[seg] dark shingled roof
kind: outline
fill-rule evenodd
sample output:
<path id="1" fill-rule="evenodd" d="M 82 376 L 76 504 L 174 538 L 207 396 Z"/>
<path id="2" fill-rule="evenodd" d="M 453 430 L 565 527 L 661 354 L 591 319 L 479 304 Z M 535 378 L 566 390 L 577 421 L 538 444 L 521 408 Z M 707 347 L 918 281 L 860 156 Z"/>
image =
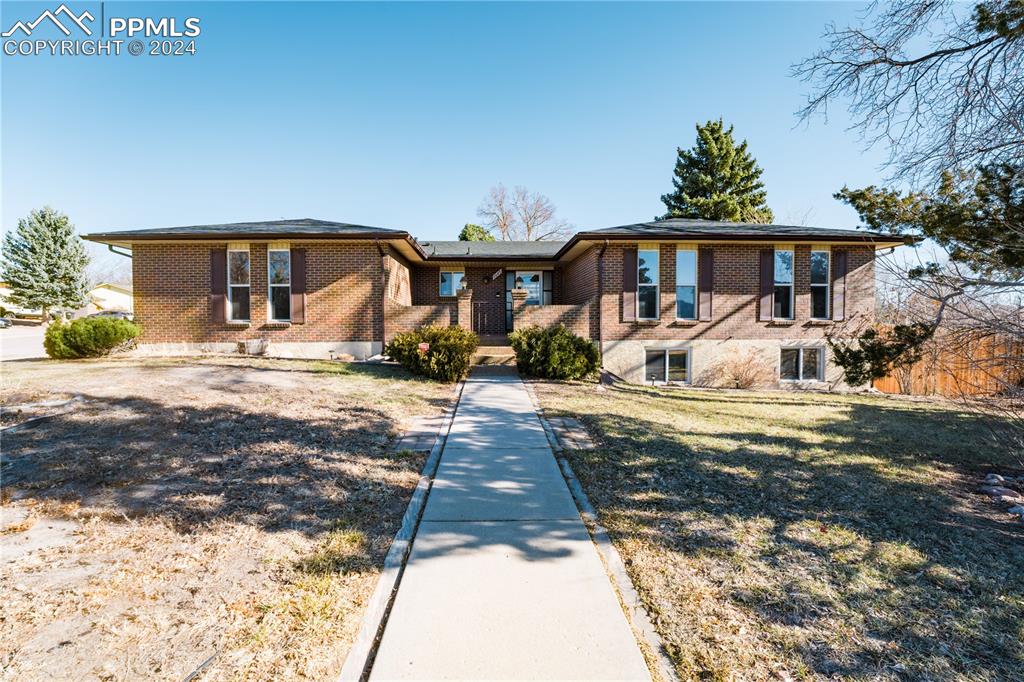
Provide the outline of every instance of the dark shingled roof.
<path id="1" fill-rule="evenodd" d="M 497 241 L 493 242 L 473 241 L 427 241 L 419 243 L 430 259 L 456 259 L 460 258 L 483 259 L 529 259 L 554 257 L 567 242 L 561 241 Z"/>
<path id="2" fill-rule="evenodd" d="M 252 237 L 271 238 L 281 236 L 291 236 L 328 237 L 332 236 L 349 237 L 373 236 L 393 238 L 403 238 L 409 236 L 406 231 L 336 222 L 307 218 L 303 219 L 200 225 L 120 231 L 88 234 L 84 238 L 98 241 L 114 239 L 130 240 L 139 239 L 184 238 L 229 238 Z"/>
<path id="3" fill-rule="evenodd" d="M 575 236 L 580 239 L 609 238 L 653 239 L 658 238 L 698 238 L 751 240 L 771 238 L 790 239 L 805 241 L 819 239 L 826 241 L 848 239 L 852 240 L 902 243 L 904 238 L 883 233 L 862 230 L 767 224 L 741 223 L 695 219 L 683 219 L 675 218 L 622 226 L 582 231 Z"/>

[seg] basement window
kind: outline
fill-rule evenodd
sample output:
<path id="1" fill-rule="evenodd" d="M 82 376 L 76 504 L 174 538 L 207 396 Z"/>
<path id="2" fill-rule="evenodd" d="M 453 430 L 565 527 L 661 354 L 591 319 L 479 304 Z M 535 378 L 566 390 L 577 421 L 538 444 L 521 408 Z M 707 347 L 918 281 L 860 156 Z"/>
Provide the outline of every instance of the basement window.
<path id="1" fill-rule="evenodd" d="M 781 348 L 780 365 L 780 380 L 785 382 L 806 381 L 823 381 L 823 374 L 824 356 L 823 349 L 816 347 L 802 347 L 798 348 Z"/>
<path id="2" fill-rule="evenodd" d="M 645 381 L 656 384 L 675 383 L 689 383 L 689 351 L 684 349 L 680 350 L 660 349 L 658 350 L 647 350 L 645 357 Z"/>

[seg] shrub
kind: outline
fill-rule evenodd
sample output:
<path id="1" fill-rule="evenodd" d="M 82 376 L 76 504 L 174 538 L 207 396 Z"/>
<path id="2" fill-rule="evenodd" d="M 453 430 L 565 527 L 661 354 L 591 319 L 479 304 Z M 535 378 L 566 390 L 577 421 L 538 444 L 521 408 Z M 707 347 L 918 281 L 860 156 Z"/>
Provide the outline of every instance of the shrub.
<path id="1" fill-rule="evenodd" d="M 599 354 L 596 345 L 588 340 L 574 334 L 562 325 L 544 328 L 532 326 L 517 330 L 509 335 L 509 340 L 516 353 L 517 364 L 521 371 L 534 376 L 555 379 L 579 379 L 595 373 L 599 366 Z"/>
<path id="2" fill-rule="evenodd" d="M 50 324 L 44 337 L 44 348 L 49 356 L 56 359 L 71 359 L 102 356 L 130 345 L 141 331 L 137 324 L 122 319 L 100 318 L 82 318 L 66 324 L 58 320 Z"/>
<path id="3" fill-rule="evenodd" d="M 478 337 L 474 333 L 457 326 L 431 326 L 422 327 L 417 330 L 396 335 L 385 349 L 385 354 L 397 361 L 413 373 L 429 377 L 443 382 L 454 382 L 463 378 L 468 374 L 472 357 L 479 343 Z"/>
<path id="4" fill-rule="evenodd" d="M 777 379 L 774 368 L 767 361 L 764 357 L 756 353 L 743 353 L 733 352 L 706 369 L 702 374 L 693 381 L 693 385 L 703 387 L 746 389 L 769 386 L 775 383 Z"/>

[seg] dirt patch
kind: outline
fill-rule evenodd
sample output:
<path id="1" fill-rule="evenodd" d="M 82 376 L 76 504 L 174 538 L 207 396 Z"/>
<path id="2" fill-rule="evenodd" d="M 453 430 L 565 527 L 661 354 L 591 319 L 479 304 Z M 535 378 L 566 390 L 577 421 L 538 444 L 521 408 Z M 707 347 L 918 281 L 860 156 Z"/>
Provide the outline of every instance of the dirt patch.
<path id="1" fill-rule="evenodd" d="M 206 662 L 197 679 L 263 679 L 303 676 L 321 680 L 338 672 L 422 464 L 422 455 L 392 452 L 388 444 L 417 417 L 441 413 L 451 397 L 451 388 L 411 378 L 402 370 L 386 366 L 248 359 L 214 360 L 135 360 L 21 364 L 3 374 L 3 405 L 81 394 L 84 401 L 75 409 L 5 435 L 0 463 L 4 496 L 0 588 L 5 596 L 0 626 L 0 664 L 9 679 L 65 679 L 70 673 L 85 679 L 183 679 Z"/>

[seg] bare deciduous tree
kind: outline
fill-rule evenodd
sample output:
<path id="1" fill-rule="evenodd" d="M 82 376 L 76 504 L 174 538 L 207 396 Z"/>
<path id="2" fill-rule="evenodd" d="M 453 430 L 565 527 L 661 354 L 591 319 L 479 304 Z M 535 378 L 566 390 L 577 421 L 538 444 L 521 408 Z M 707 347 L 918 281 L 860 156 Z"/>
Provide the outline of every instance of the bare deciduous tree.
<path id="1" fill-rule="evenodd" d="M 888 3 L 872 2 L 856 25 L 840 29 L 829 25 L 823 49 L 793 68 L 793 73 L 814 85 L 805 108 L 798 113 L 803 121 L 828 112 L 829 105 L 843 100 L 856 129 L 868 145 L 887 145 L 889 178 L 917 188 L 915 193 L 883 188 L 844 189 L 835 196 L 856 208 L 866 226 L 933 242 L 946 252 L 945 262 L 897 263 L 888 274 L 909 297 L 887 329 L 869 330 L 833 347 L 837 358 L 847 350 L 846 363 L 837 360 L 849 379 L 871 365 L 873 377 L 889 369 L 912 366 L 927 346 L 956 349 L 980 384 L 962 392 L 964 400 L 978 405 L 978 387 L 991 395 L 982 400 L 984 411 L 1003 410 L 1011 427 L 1010 445 L 1024 451 L 1024 389 L 1020 373 L 1003 371 L 1021 365 L 1020 348 L 1024 347 L 1024 310 L 1021 298 L 1024 287 L 1024 2 L 1020 0 L 975 0 L 970 4 L 944 0 L 894 0 Z M 995 351 L 976 357 L 971 351 L 981 342 Z"/>
<path id="2" fill-rule="evenodd" d="M 1017 0 L 988 0 L 970 5 L 949 0 L 897 0 L 891 3 L 872 2 L 859 25 L 839 29 L 831 24 L 825 32 L 826 48 L 793 67 L 793 74 L 815 85 L 799 115 L 803 121 L 817 114 L 827 115 L 829 103 L 845 99 L 855 128 L 870 146 L 881 142 L 890 148 L 889 168 L 895 178 L 930 184 L 947 168 L 968 168 L 994 162 L 1024 164 L 1024 94 L 1020 88 L 1024 71 L 1024 4 Z"/>
<path id="3" fill-rule="evenodd" d="M 571 232 L 571 226 L 556 215 L 556 208 L 549 198 L 539 193 L 528 191 L 525 187 L 517 186 L 510 197 L 504 185 L 499 184 L 491 189 L 478 210 L 478 214 L 488 228 L 497 234 L 503 241 L 537 241 L 564 238 Z"/>
<path id="4" fill-rule="evenodd" d="M 485 226 L 498 235 L 500 240 L 509 240 L 513 238 L 509 236 L 516 218 L 514 209 L 506 189 L 503 184 L 500 183 L 490 189 L 488 194 L 477 211 L 478 215 L 483 221 Z"/>

